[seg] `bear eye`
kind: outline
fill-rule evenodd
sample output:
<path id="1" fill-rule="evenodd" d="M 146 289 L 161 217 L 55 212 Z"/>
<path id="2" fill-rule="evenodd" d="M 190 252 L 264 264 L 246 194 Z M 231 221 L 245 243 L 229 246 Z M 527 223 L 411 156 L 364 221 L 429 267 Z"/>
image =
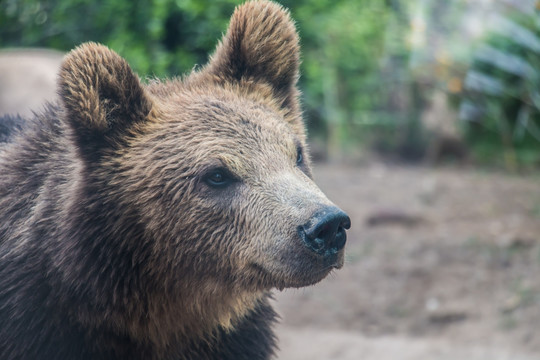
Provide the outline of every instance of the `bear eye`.
<path id="1" fill-rule="evenodd" d="M 222 188 L 227 186 L 231 184 L 234 180 L 234 179 L 227 170 L 219 168 L 220 169 L 214 169 L 210 171 L 205 175 L 204 180 L 209 186 L 216 188 Z"/>
<path id="2" fill-rule="evenodd" d="M 303 164 L 303 159 L 304 161 L 302 149 L 301 147 L 297 147 L 297 153 L 296 164 L 299 166 Z"/>

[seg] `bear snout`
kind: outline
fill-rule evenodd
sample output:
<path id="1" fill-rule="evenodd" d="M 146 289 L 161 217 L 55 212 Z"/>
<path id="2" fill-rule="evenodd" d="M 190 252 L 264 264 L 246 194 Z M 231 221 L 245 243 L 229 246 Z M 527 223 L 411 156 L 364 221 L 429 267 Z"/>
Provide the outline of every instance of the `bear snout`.
<path id="1" fill-rule="evenodd" d="M 340 209 L 334 206 L 325 206 L 324 208 L 316 212 L 305 224 L 298 227 L 298 233 L 304 244 L 309 250 L 318 255 L 324 257 L 331 257 L 344 248 L 346 241 L 346 230 L 350 228 L 351 222 L 349 216 Z"/>

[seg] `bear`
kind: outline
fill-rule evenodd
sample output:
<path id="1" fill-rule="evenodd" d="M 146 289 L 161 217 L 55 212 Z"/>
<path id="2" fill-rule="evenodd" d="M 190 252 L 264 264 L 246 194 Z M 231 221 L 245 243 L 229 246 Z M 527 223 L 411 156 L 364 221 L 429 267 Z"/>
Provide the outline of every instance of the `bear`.
<path id="1" fill-rule="evenodd" d="M 48 104 L 32 118 L 10 117 L 2 120 L 3 142 L 0 151 L 0 359 L 268 359 L 277 354 L 277 342 L 272 329 L 277 317 L 270 303 L 272 290 L 313 285 L 343 266 L 349 217 L 331 202 L 314 183 L 297 87 L 300 59 L 298 36 L 288 11 L 271 1 L 252 1 L 236 7 L 226 32 L 207 64 L 180 79 L 141 81 L 123 58 L 103 45 L 87 42 L 65 55 L 58 78 L 58 102 Z"/>

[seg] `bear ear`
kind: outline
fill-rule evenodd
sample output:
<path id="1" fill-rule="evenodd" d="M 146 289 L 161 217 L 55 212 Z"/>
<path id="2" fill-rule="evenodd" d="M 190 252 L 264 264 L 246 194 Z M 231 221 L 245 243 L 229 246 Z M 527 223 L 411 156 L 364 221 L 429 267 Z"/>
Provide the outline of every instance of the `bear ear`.
<path id="1" fill-rule="evenodd" d="M 236 8 L 232 16 L 228 30 L 213 55 L 208 66 L 208 71 L 219 78 L 228 81 L 252 80 L 265 82 L 271 86 L 276 97 L 282 102 L 283 106 L 296 109 L 298 105 L 296 85 L 298 78 L 300 60 L 299 39 L 293 22 L 290 17 L 289 12 L 279 5 L 268 1 L 251 1 Z"/>
<path id="2" fill-rule="evenodd" d="M 152 105 L 138 78 L 123 58 L 105 46 L 94 43 L 86 43 L 72 51 L 65 57 L 59 75 L 59 93 L 67 112 L 67 120 L 75 129 L 76 134 L 87 139 L 91 136 L 105 136 L 111 139 L 134 123 L 145 120 L 150 112 Z"/>

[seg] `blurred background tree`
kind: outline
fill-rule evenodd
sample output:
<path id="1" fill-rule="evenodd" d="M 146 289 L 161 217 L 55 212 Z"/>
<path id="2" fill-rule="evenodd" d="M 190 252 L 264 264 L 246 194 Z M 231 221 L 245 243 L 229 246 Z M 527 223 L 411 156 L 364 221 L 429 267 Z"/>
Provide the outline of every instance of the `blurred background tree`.
<path id="1" fill-rule="evenodd" d="M 538 48 L 539 24 L 536 0 L 455 0 L 444 2 L 433 0 L 281 0 L 282 5 L 290 9 L 301 36 L 303 55 L 301 85 L 305 112 L 315 153 L 332 158 L 359 158 L 366 152 L 376 152 L 385 156 L 407 160 L 440 159 L 450 137 L 460 151 L 452 153 L 454 160 L 462 160 L 468 152 L 471 158 L 485 163 L 501 163 L 511 169 L 540 164 L 540 145 Z M 209 0 L 113 0 L 99 3 L 87 0 L 1 0 L 0 5 L 0 48 L 21 47 L 44 47 L 67 51 L 85 41 L 103 42 L 125 57 L 142 77 L 160 77 L 180 75 L 205 62 L 226 28 L 229 17 L 240 0 L 213 1 Z M 478 84 L 479 79 L 495 82 L 503 91 L 497 95 Z M 490 29 L 494 15 L 516 26 Z M 515 33 L 517 26 L 530 42 L 525 45 Z M 527 73 L 519 73 L 516 67 L 525 66 Z M 496 61 L 489 55 L 499 53 Z"/>

